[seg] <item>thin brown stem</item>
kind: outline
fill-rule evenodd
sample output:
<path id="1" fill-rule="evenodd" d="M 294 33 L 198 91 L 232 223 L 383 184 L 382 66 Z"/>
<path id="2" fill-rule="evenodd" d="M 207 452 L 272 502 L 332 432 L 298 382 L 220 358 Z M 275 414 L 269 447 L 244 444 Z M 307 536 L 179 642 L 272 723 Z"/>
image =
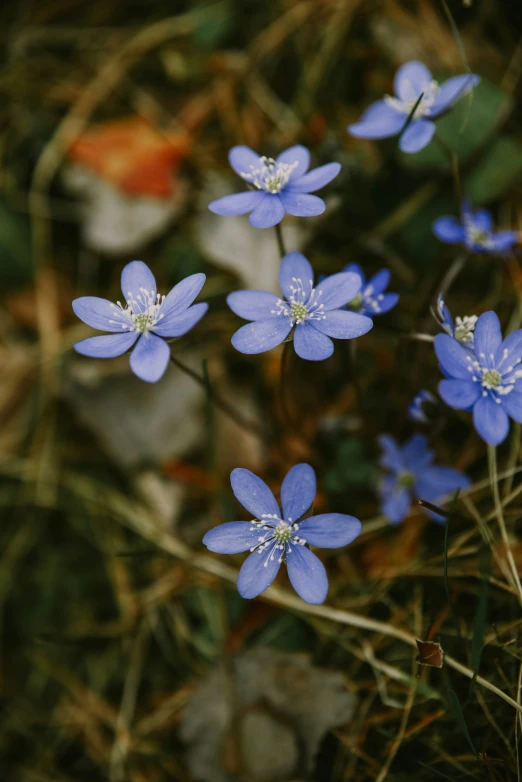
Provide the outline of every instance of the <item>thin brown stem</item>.
<path id="1" fill-rule="evenodd" d="M 266 432 L 265 428 L 252 421 L 246 419 L 230 404 L 219 396 L 209 385 L 202 376 L 171 354 L 170 359 L 171 363 L 187 375 L 204 388 L 213 404 L 232 420 L 241 428 L 249 432 L 254 434 L 262 439 L 266 439 Z"/>
<path id="2" fill-rule="evenodd" d="M 279 222 L 275 227 L 276 235 L 279 251 L 282 259 L 286 254 L 286 250 L 282 232 L 281 224 Z"/>
<path id="3" fill-rule="evenodd" d="M 288 373 L 289 360 L 292 347 L 292 341 L 284 341 L 281 358 L 279 384 L 278 396 L 283 423 L 291 427 L 293 422 L 293 417 L 287 403 L 286 384 L 286 380 Z"/>

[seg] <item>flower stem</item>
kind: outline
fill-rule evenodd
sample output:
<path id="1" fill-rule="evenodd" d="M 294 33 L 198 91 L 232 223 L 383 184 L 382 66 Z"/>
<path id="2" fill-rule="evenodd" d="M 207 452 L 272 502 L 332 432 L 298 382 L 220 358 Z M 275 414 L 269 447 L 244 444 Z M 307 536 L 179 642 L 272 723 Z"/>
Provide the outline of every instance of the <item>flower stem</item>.
<path id="1" fill-rule="evenodd" d="M 205 378 L 171 354 L 170 359 L 171 363 L 203 387 L 211 402 L 241 428 L 249 432 L 254 434 L 262 439 L 266 439 L 266 432 L 265 428 L 252 421 L 246 419 L 230 404 L 221 398 L 209 385 Z"/>
<path id="2" fill-rule="evenodd" d="M 457 203 L 457 208 L 460 215 L 462 200 L 462 191 L 459 166 L 458 157 L 456 153 L 443 141 L 437 133 L 434 134 L 434 139 L 446 156 L 448 160 L 452 173 L 453 179 L 455 196 Z"/>
<path id="3" fill-rule="evenodd" d="M 281 258 L 286 255 L 286 250 L 283 238 L 281 225 L 279 222 L 275 227 L 276 234 L 278 246 Z"/>
<path id="4" fill-rule="evenodd" d="M 288 371 L 289 358 L 292 346 L 292 341 L 285 341 L 283 345 L 283 350 L 281 356 L 279 386 L 278 395 L 283 422 L 292 426 L 293 420 L 291 412 L 287 404 L 286 393 L 286 379 Z"/>
<path id="5" fill-rule="evenodd" d="M 522 604 L 522 587 L 511 547 L 503 513 L 503 508 L 500 499 L 497 468 L 496 446 L 488 445 L 488 460 L 490 483 L 492 491 L 497 518 L 502 540 L 504 544 L 506 557 L 512 573 L 513 584 L 518 590 L 520 603 Z"/>

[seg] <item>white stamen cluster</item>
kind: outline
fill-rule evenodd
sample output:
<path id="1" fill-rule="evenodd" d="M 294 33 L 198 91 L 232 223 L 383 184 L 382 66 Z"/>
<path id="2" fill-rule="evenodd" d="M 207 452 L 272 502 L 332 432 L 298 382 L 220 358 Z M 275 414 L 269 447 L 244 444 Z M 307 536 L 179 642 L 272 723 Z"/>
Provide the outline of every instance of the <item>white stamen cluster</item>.
<path id="1" fill-rule="evenodd" d="M 153 329 L 164 316 L 160 311 L 163 303 L 165 299 L 165 295 L 155 294 L 141 287 L 139 292 L 134 299 L 132 293 L 128 291 L 125 308 L 119 300 L 116 304 L 111 304 L 111 307 L 114 311 L 115 319 L 108 322 L 130 332 L 147 333 Z"/>
<path id="2" fill-rule="evenodd" d="M 302 279 L 293 277 L 292 280 L 293 285 L 290 286 L 291 294 L 288 300 L 278 299 L 276 303 L 278 309 L 270 311 L 272 314 L 285 316 L 291 321 L 292 325 L 301 323 L 307 320 L 322 320 L 326 319 L 326 314 L 324 310 L 324 304 L 319 302 L 322 292 L 315 289 L 313 285 L 313 280 L 309 280 L 307 286 L 303 283 Z M 310 292 L 307 293 L 308 288 Z"/>
<path id="3" fill-rule="evenodd" d="M 470 316 L 458 317 L 455 318 L 454 338 L 463 345 L 469 346 L 473 346 L 474 340 L 474 331 L 478 317 L 474 315 Z"/>
<path id="4" fill-rule="evenodd" d="M 386 95 L 384 99 L 387 105 L 408 116 L 411 114 L 415 106 L 416 106 L 412 119 L 417 120 L 423 118 L 428 114 L 434 103 L 440 88 L 437 81 L 433 80 L 424 88 L 421 99 L 419 94 L 415 94 L 414 86 L 408 81 L 403 87 L 403 91 L 408 95 L 404 100 L 393 96 Z"/>
<path id="5" fill-rule="evenodd" d="M 279 563 L 282 563 L 286 556 L 292 552 L 292 546 L 295 545 L 305 546 L 306 540 L 298 535 L 299 523 L 297 522 L 293 523 L 290 517 L 286 521 L 274 514 L 262 514 L 260 519 L 254 519 L 250 528 L 251 531 L 258 530 L 262 531 L 258 538 L 258 543 L 254 546 L 250 548 L 250 552 L 256 552 L 261 555 L 267 551 L 267 555 L 263 564 L 266 568 L 269 562 L 274 560 L 277 556 Z"/>
<path id="6" fill-rule="evenodd" d="M 348 308 L 355 310 L 370 310 L 377 314 L 381 312 L 381 302 L 384 297 L 383 293 L 375 295 L 373 285 L 368 285 L 352 300 L 348 304 Z"/>
<path id="7" fill-rule="evenodd" d="M 259 159 L 259 167 L 250 166 L 250 172 L 241 172 L 241 177 L 258 189 L 274 194 L 281 192 L 288 182 L 291 174 L 298 165 L 298 160 L 291 164 L 278 162 L 273 159 L 264 156 Z"/>
<path id="8" fill-rule="evenodd" d="M 501 404 L 501 396 L 507 395 L 514 389 L 516 380 L 522 377 L 522 369 L 516 369 L 516 366 L 522 362 L 522 358 L 517 358 L 512 364 L 504 365 L 509 356 L 509 350 L 505 347 L 500 363 L 495 367 L 495 358 L 492 352 L 487 359 L 485 354 L 481 353 L 475 358 L 467 355 L 468 370 L 472 375 L 472 380 L 481 384 L 483 397 L 490 396 L 497 404 Z"/>

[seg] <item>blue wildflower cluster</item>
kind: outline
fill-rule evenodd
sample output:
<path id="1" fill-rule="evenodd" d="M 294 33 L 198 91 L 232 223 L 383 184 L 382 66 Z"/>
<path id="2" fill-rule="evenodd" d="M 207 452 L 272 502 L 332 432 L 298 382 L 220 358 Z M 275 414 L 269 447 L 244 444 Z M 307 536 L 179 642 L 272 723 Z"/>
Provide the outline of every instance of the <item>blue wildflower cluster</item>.
<path id="1" fill-rule="evenodd" d="M 297 357 L 310 362 L 323 362 L 335 352 L 332 339 L 356 340 L 373 328 L 373 319 L 394 309 L 400 294 L 387 291 L 391 274 L 386 267 L 369 277 L 356 262 L 328 276 L 318 275 L 302 252 L 284 252 L 279 267 L 280 296 L 265 290 L 238 290 L 227 295 L 228 308 L 246 322 L 231 337 L 232 346 L 241 354 L 254 355 L 270 351 L 284 343 L 292 343 Z M 223 555 L 250 552 L 239 573 L 237 587 L 243 598 L 255 598 L 271 585 L 284 562 L 295 591 L 308 603 L 324 602 L 328 585 L 325 567 L 310 547 L 339 548 L 349 544 L 361 533 L 362 523 L 353 516 L 330 512 L 307 516 L 316 496 L 316 476 L 310 464 L 298 464 L 288 471 L 281 488 L 281 509 L 268 485 L 248 470 L 236 467 L 231 474 L 232 491 L 252 519 L 224 523 L 207 532 L 203 541 L 209 550 Z M 503 341 L 499 320 L 494 312 L 453 318 L 441 293 L 433 310 L 441 332 L 431 339 L 444 378 L 439 385 L 440 398 L 452 408 L 472 412 L 475 429 L 485 442 L 495 446 L 507 437 L 510 418 L 522 423 L 522 330 L 514 331 Z M 74 300 L 72 309 L 85 324 L 109 334 L 87 338 L 75 345 L 76 352 L 89 357 L 112 358 L 130 351 L 130 368 L 141 379 L 152 384 L 163 377 L 171 357 L 170 340 L 179 339 L 195 326 L 207 312 L 207 303 L 194 303 L 205 282 L 205 274 L 195 274 L 178 283 L 165 297 L 158 293 L 154 275 L 142 261 L 133 261 L 124 267 L 121 280 L 123 301 L 115 303 L 89 296 Z M 209 204 L 210 211 L 223 216 L 247 215 L 254 228 L 278 227 L 284 216 L 313 217 L 325 212 L 325 202 L 314 193 L 333 182 L 342 166 L 334 161 L 310 170 L 310 152 L 296 144 L 274 158 L 259 155 L 247 146 L 234 146 L 229 153 L 230 165 L 246 186 L 243 192 L 227 195 Z M 401 66 L 395 75 L 393 95 L 373 103 L 347 131 L 355 138 L 380 139 L 398 135 L 400 150 L 411 155 L 429 145 L 437 130 L 436 122 L 477 85 L 480 78 L 473 74 L 458 75 L 439 84 L 424 64 L 414 61 Z M 382 512 L 394 525 L 406 518 L 415 499 L 438 505 L 471 485 L 468 477 L 452 467 L 436 465 L 425 435 L 414 434 L 401 447 L 390 435 L 379 436 L 384 474 L 378 486 Z M 473 210 L 468 200 L 462 201 L 460 217 L 441 216 L 432 224 L 435 235 L 444 243 L 461 245 L 471 253 L 505 254 L 513 251 L 518 239 L 517 231 L 495 231 L 491 214 L 484 209 Z M 429 426 L 438 402 L 431 390 L 423 389 L 415 396 L 407 412 L 410 421 Z M 431 514 L 438 521 L 444 521 L 443 515 Z"/>

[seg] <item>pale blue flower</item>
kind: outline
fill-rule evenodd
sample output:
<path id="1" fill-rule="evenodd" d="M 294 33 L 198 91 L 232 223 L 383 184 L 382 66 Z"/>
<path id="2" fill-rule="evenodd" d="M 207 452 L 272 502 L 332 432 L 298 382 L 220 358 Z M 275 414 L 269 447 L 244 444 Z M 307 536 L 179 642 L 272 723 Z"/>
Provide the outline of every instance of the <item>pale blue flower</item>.
<path id="1" fill-rule="evenodd" d="M 115 304 L 105 299 L 89 296 L 75 299 L 72 304 L 75 314 L 90 327 L 113 333 L 108 336 L 97 336 L 88 338 L 75 344 L 75 350 L 82 355 L 99 358 L 111 358 L 121 355 L 133 348 L 130 358 L 131 369 L 138 377 L 147 382 L 157 382 L 165 372 L 170 358 L 170 349 L 165 339 L 176 338 L 185 334 L 202 318 L 209 306 L 204 302 L 190 306 L 202 288 L 206 278 L 202 273 L 192 275 L 177 284 L 166 297 L 157 293 L 155 277 L 143 261 L 132 261 L 124 267 L 121 277 L 121 285 L 124 303 Z"/>
<path id="2" fill-rule="evenodd" d="M 348 303 L 347 308 L 355 312 L 371 317 L 383 314 L 387 312 L 397 305 L 399 298 L 398 293 L 385 292 L 390 280 L 390 273 L 388 269 L 382 269 L 374 275 L 367 282 L 364 272 L 359 264 L 353 263 L 346 266 L 343 270 L 345 272 L 352 272 L 358 274 L 361 279 L 361 289 L 356 297 Z"/>
<path id="3" fill-rule="evenodd" d="M 474 333 L 474 351 L 467 350 L 457 341 L 448 335 L 440 334 L 435 337 L 434 345 L 436 354 L 446 378 L 439 383 L 439 394 L 446 403 L 456 409 L 473 411 L 473 422 L 476 430 L 484 441 L 492 445 L 497 445 L 505 439 L 509 431 L 509 418 L 522 424 L 522 329 L 516 330 L 503 341 L 498 316 L 491 311 L 482 314 L 477 321 Z"/>
<path id="4" fill-rule="evenodd" d="M 462 244 L 471 252 L 481 253 L 504 254 L 510 251 L 518 241 L 518 231 L 507 230 L 494 232 L 492 214 L 487 209 L 472 210 L 469 201 L 465 200 L 462 204 L 461 220 L 459 221 L 454 217 L 447 216 L 439 218 L 433 223 L 433 232 L 441 241 L 451 244 Z"/>
<path id="5" fill-rule="evenodd" d="M 438 504 L 458 489 L 467 489 L 471 483 L 467 477 L 453 468 L 432 465 L 434 453 L 428 449 L 426 437 L 416 433 L 401 448 L 391 436 L 383 435 L 378 439 L 382 450 L 380 465 L 390 472 L 382 480 L 379 486 L 382 513 L 394 524 L 399 523 L 408 515 L 413 499 L 421 499 L 434 504 Z M 443 523 L 445 518 L 430 513 L 433 519 Z"/>
<path id="6" fill-rule="evenodd" d="M 477 75 L 466 74 L 450 78 L 440 85 L 434 80 L 430 71 L 422 62 L 410 61 L 399 68 L 395 75 L 394 83 L 395 97 L 389 96 L 372 104 L 364 113 L 360 121 L 347 127 L 348 132 L 355 137 L 370 139 L 382 139 L 400 134 L 399 147 L 403 152 L 414 153 L 424 148 L 431 140 L 435 131 L 434 119 L 448 111 L 461 97 L 469 92 L 481 80 Z M 411 119 L 406 129 L 404 129 L 411 114 Z"/>
<path id="7" fill-rule="evenodd" d="M 274 226 L 280 222 L 286 213 L 296 216 L 314 216 L 322 214 L 326 208 L 323 199 L 310 194 L 324 187 L 338 175 L 341 167 L 339 163 L 330 163 L 309 171 L 310 153 L 304 146 L 296 145 L 283 152 L 275 159 L 260 156 L 247 146 L 236 146 L 230 150 L 229 161 L 234 170 L 252 189 L 245 192 L 223 197 L 210 203 L 208 208 L 216 214 L 226 216 L 250 214 L 249 222 L 255 227 L 266 228 Z"/>
<path id="8" fill-rule="evenodd" d="M 290 252 L 284 256 L 280 266 L 279 279 L 284 298 L 279 298 L 270 292 L 250 290 L 232 292 L 227 299 L 228 305 L 237 315 L 252 322 L 240 328 L 232 337 L 232 345 L 241 353 L 256 354 L 270 350 L 285 341 L 293 333 L 294 350 L 301 358 L 313 361 L 324 360 L 333 354 L 334 346 L 330 336 L 339 339 L 351 339 L 363 335 L 373 327 L 373 321 L 366 316 L 343 309 L 359 292 L 362 283 L 359 275 L 346 272 L 332 275 L 314 287 L 314 273 L 308 260 L 299 252 Z"/>
<path id="9" fill-rule="evenodd" d="M 437 404 L 437 399 L 432 393 L 426 390 L 420 390 L 416 395 L 410 405 L 408 411 L 408 417 L 414 421 L 425 424 L 430 423 L 432 411 Z"/>
<path id="10" fill-rule="evenodd" d="M 327 513 L 301 519 L 313 504 L 316 492 L 316 481 L 314 469 L 309 464 L 298 464 L 287 473 L 281 488 L 281 510 L 271 490 L 262 480 L 247 469 L 237 468 L 231 474 L 232 489 L 237 499 L 254 517 L 250 522 L 235 521 L 224 523 L 209 531 L 203 538 L 203 543 L 214 553 L 232 554 L 249 551 L 250 555 L 242 565 L 237 581 L 238 591 L 243 598 L 253 599 L 266 590 L 276 577 L 283 561 L 286 561 L 289 578 L 295 590 L 304 601 L 315 604 L 324 603 L 328 588 L 327 574 L 322 563 L 310 549 L 309 545 L 325 548 L 339 548 L 352 542 L 361 532 L 361 522 L 353 516 L 336 513 Z"/>

